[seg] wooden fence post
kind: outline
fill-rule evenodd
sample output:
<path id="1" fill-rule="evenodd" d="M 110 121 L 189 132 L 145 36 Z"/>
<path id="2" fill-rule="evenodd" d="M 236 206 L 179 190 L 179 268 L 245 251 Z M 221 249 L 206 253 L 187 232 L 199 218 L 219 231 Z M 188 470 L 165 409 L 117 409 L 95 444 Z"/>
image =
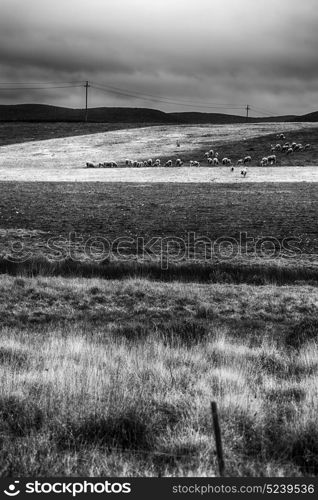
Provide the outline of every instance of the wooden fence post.
<path id="1" fill-rule="evenodd" d="M 216 402 L 211 402 L 211 410 L 212 414 L 214 431 L 216 447 L 218 461 L 219 469 L 219 473 L 221 477 L 224 476 L 225 469 L 225 465 L 224 461 L 222 443 L 221 434 L 218 415 L 217 406 Z"/>

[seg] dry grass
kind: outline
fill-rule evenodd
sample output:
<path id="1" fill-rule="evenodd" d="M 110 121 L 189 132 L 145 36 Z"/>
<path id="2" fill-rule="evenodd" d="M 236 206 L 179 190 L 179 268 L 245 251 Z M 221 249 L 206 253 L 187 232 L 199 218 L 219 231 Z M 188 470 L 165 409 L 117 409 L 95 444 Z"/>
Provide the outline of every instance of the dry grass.
<path id="1" fill-rule="evenodd" d="M 313 123 L 264 123 L 262 124 L 208 125 L 171 125 L 124 129 L 120 130 L 110 130 L 100 133 L 76 136 L 78 127 L 74 124 L 74 138 L 66 137 L 41 141 L 35 141 L 9 145 L 1 147 L 0 168 L 1 180 L 38 181 L 92 181 L 173 182 L 221 182 L 242 182 L 240 175 L 229 175 L 229 169 L 208 168 L 200 169 L 101 169 L 93 170 L 84 168 L 87 161 L 102 162 L 111 160 L 117 162 L 120 168 L 125 166 L 125 159 L 142 160 L 160 158 L 163 164 L 168 159 L 182 158 L 186 162 L 193 160 L 203 161 L 204 152 L 212 148 L 217 149 L 222 157 L 229 156 L 234 163 L 243 156 L 250 154 L 253 158 L 252 166 L 256 166 L 264 155 L 270 154 L 270 144 L 277 141 L 277 132 L 285 131 L 287 140 L 299 142 L 313 142 L 311 151 L 296 154 L 292 158 L 279 155 L 279 165 L 307 165 L 316 166 L 318 162 L 318 151 L 316 141 L 317 124 Z M 271 178 L 281 182 L 292 180 L 293 170 L 289 171 L 287 175 L 274 169 L 254 168 L 244 182 L 252 177 L 254 182 L 263 182 Z M 312 168 L 308 171 L 301 170 L 294 175 L 294 180 L 316 180 L 316 170 Z M 58 136 L 59 132 L 55 125 L 52 138 Z M 181 147 L 176 146 L 177 139 L 181 142 Z"/>
<path id="2" fill-rule="evenodd" d="M 151 476 L 159 474 L 177 476 L 213 476 L 217 471 L 209 409 L 210 400 L 215 399 L 219 404 L 228 476 L 315 475 L 318 471 L 317 428 L 317 315 L 318 290 L 310 287 L 257 287 L 242 285 L 157 284 L 144 280 L 111 281 L 52 278 L 16 278 L 1 276 L 1 296 L 0 403 L 1 475 L 93 475 Z M 307 339 L 304 333 L 307 329 L 311 332 Z"/>

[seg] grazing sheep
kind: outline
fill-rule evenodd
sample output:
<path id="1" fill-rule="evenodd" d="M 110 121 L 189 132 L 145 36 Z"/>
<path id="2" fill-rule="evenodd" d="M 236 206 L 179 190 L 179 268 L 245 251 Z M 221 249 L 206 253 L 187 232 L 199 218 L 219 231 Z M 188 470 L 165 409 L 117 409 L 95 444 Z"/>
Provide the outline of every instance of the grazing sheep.
<path id="1" fill-rule="evenodd" d="M 131 167 L 133 162 L 131 161 L 133 160 L 127 159 L 125 161 L 126 166 L 127 166 Z"/>
<path id="2" fill-rule="evenodd" d="M 193 161 L 192 166 L 196 167 L 200 167 L 200 162 L 196 161 Z"/>
<path id="3" fill-rule="evenodd" d="M 205 152 L 204 156 L 207 160 L 208 159 L 210 155 L 209 156 L 209 152 Z"/>
<path id="4" fill-rule="evenodd" d="M 92 162 L 86 162 L 86 168 L 97 168 L 100 166 L 96 164 L 95 164 Z"/>
<path id="5" fill-rule="evenodd" d="M 304 146 L 304 150 L 312 149 L 311 148 L 311 144 L 307 144 Z"/>
<path id="6" fill-rule="evenodd" d="M 207 161 L 209 165 L 212 165 L 213 163 L 213 159 L 209 157 L 208 159 L 207 157 Z"/>
<path id="7" fill-rule="evenodd" d="M 294 151 L 293 148 L 291 148 L 291 147 L 287 149 L 287 155 L 293 154 Z"/>
<path id="8" fill-rule="evenodd" d="M 172 160 L 168 160 L 165 165 L 167 167 L 172 167 Z"/>
<path id="9" fill-rule="evenodd" d="M 214 150 L 211 149 L 209 152 L 209 156 L 212 157 L 214 156 Z"/>
<path id="10" fill-rule="evenodd" d="M 285 140 L 285 135 L 283 133 L 279 133 L 278 135 L 277 133 L 277 137 L 282 140 Z"/>
<path id="11" fill-rule="evenodd" d="M 263 157 L 260 163 L 262 167 L 263 166 L 267 166 L 268 165 L 268 161 L 269 161 L 268 157 Z"/>
<path id="12" fill-rule="evenodd" d="M 244 165 L 248 163 L 251 163 L 252 159 L 251 156 L 246 156 L 243 161 Z"/>
<path id="13" fill-rule="evenodd" d="M 237 165 L 242 165 L 243 163 L 243 159 L 239 159 L 237 162 Z"/>
<path id="14" fill-rule="evenodd" d="M 144 161 L 143 164 L 144 167 L 148 167 L 149 166 L 147 161 Z"/>
<path id="15" fill-rule="evenodd" d="M 281 144 L 276 144 L 275 149 L 277 151 L 281 151 L 282 147 Z"/>
<path id="16" fill-rule="evenodd" d="M 213 158 L 213 165 L 219 165 L 219 161 L 217 157 Z"/>
<path id="17" fill-rule="evenodd" d="M 137 167 L 137 163 L 138 163 L 135 159 L 132 163 L 132 165 L 135 169 Z"/>
<path id="18" fill-rule="evenodd" d="M 183 165 L 183 161 L 182 160 L 178 158 L 175 163 L 175 166 L 178 167 L 182 166 Z"/>
<path id="19" fill-rule="evenodd" d="M 152 166 L 153 162 L 151 158 L 149 160 L 148 158 L 147 164 L 148 162 L 148 166 Z"/>
<path id="20" fill-rule="evenodd" d="M 276 164 L 277 160 L 276 155 L 271 155 L 269 156 L 268 157 L 268 162 L 271 164 Z"/>
<path id="21" fill-rule="evenodd" d="M 222 160 L 222 164 L 225 165 L 231 165 L 232 163 L 230 159 L 228 158 L 223 158 Z"/>

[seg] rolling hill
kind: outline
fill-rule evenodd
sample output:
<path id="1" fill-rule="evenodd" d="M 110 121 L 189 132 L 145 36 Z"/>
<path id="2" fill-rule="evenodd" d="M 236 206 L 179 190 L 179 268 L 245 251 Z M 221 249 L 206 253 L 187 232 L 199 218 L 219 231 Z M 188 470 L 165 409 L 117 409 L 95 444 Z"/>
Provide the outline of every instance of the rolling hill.
<path id="1" fill-rule="evenodd" d="M 220 124 L 241 123 L 246 122 L 246 118 L 243 116 L 215 113 L 191 112 L 181 112 L 167 113 L 159 110 L 146 108 L 112 107 L 100 107 L 98 108 L 90 108 L 88 112 L 88 121 L 92 123 L 133 123 L 156 124 L 178 124 L 205 123 Z M 83 122 L 85 118 L 85 113 L 83 109 L 76 109 L 39 104 L 20 104 L 18 105 L 0 105 L 0 122 Z M 312 113 L 300 116 L 293 115 L 266 117 L 251 117 L 247 120 L 252 123 L 259 122 L 278 122 L 301 121 L 314 122 L 318 121 L 318 111 Z"/>

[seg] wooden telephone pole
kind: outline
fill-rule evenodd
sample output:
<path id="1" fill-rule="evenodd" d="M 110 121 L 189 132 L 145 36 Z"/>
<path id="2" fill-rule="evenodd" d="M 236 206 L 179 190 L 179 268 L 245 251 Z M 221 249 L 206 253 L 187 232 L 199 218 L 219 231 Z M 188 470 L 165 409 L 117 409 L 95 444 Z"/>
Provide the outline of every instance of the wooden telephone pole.
<path id="1" fill-rule="evenodd" d="M 88 89 L 90 86 L 88 82 L 87 80 L 84 86 L 85 88 L 85 122 L 89 121 L 88 120 Z"/>
<path id="2" fill-rule="evenodd" d="M 246 108 L 246 122 L 248 122 L 249 118 L 249 113 L 250 107 L 247 103 Z"/>

